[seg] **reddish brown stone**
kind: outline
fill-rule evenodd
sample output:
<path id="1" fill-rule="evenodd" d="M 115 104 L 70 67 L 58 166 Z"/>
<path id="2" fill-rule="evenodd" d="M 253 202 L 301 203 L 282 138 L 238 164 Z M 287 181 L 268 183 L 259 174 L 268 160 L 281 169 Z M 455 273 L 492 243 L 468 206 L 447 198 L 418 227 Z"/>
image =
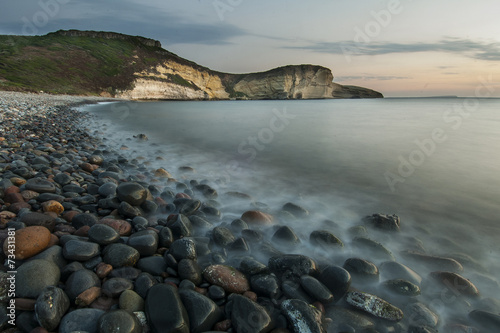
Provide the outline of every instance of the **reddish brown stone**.
<path id="1" fill-rule="evenodd" d="M 182 193 L 177 193 L 175 197 L 176 199 L 183 198 L 191 199 L 191 198 L 188 194 Z"/>
<path id="2" fill-rule="evenodd" d="M 235 293 L 242 294 L 246 291 L 250 291 L 250 286 L 248 281 L 245 275 L 239 271 L 232 267 L 223 265 L 211 265 L 206 268 L 203 272 L 204 278 L 210 283 L 222 287 L 226 292 L 231 293 Z"/>
<path id="3" fill-rule="evenodd" d="M 226 320 L 219 322 L 214 325 L 214 330 L 216 331 L 220 331 L 224 332 L 230 329 L 232 325 L 231 320 L 227 319 Z"/>
<path id="4" fill-rule="evenodd" d="M 96 299 L 91 305 L 90 303 L 90 308 L 92 308 L 99 309 L 104 311 L 108 311 L 113 305 L 118 304 L 118 300 L 116 299 L 111 298 L 103 296 L 101 296 Z"/>
<path id="5" fill-rule="evenodd" d="M 75 236 L 88 237 L 88 232 L 90 228 L 90 226 L 86 225 L 79 228 L 79 229 L 74 232 L 74 234 Z"/>
<path id="6" fill-rule="evenodd" d="M 41 226 L 32 226 L 17 230 L 15 233 L 15 259 L 21 260 L 29 258 L 41 252 L 48 247 L 51 239 L 51 235 L 50 231 L 46 228 Z M 3 243 L 3 250 L 6 256 L 10 254 L 9 249 L 9 239 Z M 13 249 L 12 245 L 10 249 Z"/>
<path id="7" fill-rule="evenodd" d="M 160 197 L 155 197 L 155 199 L 154 200 L 157 205 L 162 206 L 169 204 L 166 201 Z"/>
<path id="8" fill-rule="evenodd" d="M 124 220 L 106 219 L 102 220 L 98 223 L 105 224 L 111 227 L 121 235 L 119 236 L 128 236 L 131 234 L 132 230 L 132 225 L 128 222 Z"/>
<path id="9" fill-rule="evenodd" d="M 37 192 L 29 190 L 25 190 L 21 192 L 21 194 L 26 201 L 28 201 L 32 199 L 36 199 L 40 194 Z"/>
<path id="10" fill-rule="evenodd" d="M 63 218 L 68 222 L 71 222 L 74 216 L 78 215 L 79 213 L 80 215 L 80 212 L 74 211 L 68 211 L 63 214 Z"/>
<path id="11" fill-rule="evenodd" d="M 80 166 L 81 169 L 87 172 L 91 173 L 97 169 L 99 168 L 99 166 L 95 164 L 87 163 L 82 163 Z"/>
<path id="12" fill-rule="evenodd" d="M 34 309 L 36 301 L 35 299 L 21 298 L 15 298 L 15 306 L 16 310 L 23 311 L 34 311 Z"/>
<path id="13" fill-rule="evenodd" d="M 69 234 L 73 234 L 76 230 L 72 225 L 66 224 L 60 224 L 56 225 L 54 230 L 57 231 L 65 232 Z"/>
<path id="14" fill-rule="evenodd" d="M 49 245 L 46 247 L 48 248 L 54 245 L 58 245 L 59 243 L 59 237 L 57 235 L 53 234 L 51 234 L 51 238 L 49 242 Z"/>
<path id="15" fill-rule="evenodd" d="M 195 287 L 194 290 L 199 293 L 205 296 L 208 294 L 208 290 L 207 288 Z"/>
<path id="16" fill-rule="evenodd" d="M 273 224 L 273 219 L 272 215 L 259 211 L 246 211 L 241 217 L 241 219 L 250 225 L 268 225 Z"/>
<path id="17" fill-rule="evenodd" d="M 31 209 L 31 205 L 26 202 L 19 202 L 11 204 L 8 208 L 8 210 L 16 214 L 19 213 L 20 210 L 24 208 Z"/>
<path id="18" fill-rule="evenodd" d="M 54 200 L 50 200 L 43 203 L 42 204 L 42 208 L 44 212 L 52 212 L 58 215 L 62 214 L 64 212 L 64 208 L 60 202 Z"/>
<path id="19" fill-rule="evenodd" d="M 96 268 L 96 272 L 97 276 L 101 279 L 105 278 L 113 269 L 114 268 L 110 265 L 102 262 L 98 264 Z"/>
<path id="20" fill-rule="evenodd" d="M 10 203 L 25 202 L 24 198 L 23 197 L 19 192 L 12 192 L 14 193 L 9 193 L 5 194 L 4 199 L 4 200 L 6 203 Z"/>
<path id="21" fill-rule="evenodd" d="M 5 195 L 13 193 L 20 193 L 20 191 L 19 187 L 15 186 L 10 186 L 9 188 L 5 189 L 4 193 Z"/>
<path id="22" fill-rule="evenodd" d="M 247 291 L 243 293 L 243 297 L 244 296 L 255 302 L 257 301 L 257 294 L 255 292 L 249 291 Z"/>
<path id="23" fill-rule="evenodd" d="M 97 298 L 101 296 L 101 288 L 97 287 L 92 287 L 79 294 L 76 298 L 75 303 L 77 306 L 81 306 L 83 307 L 88 306 L 95 301 L 96 301 Z"/>

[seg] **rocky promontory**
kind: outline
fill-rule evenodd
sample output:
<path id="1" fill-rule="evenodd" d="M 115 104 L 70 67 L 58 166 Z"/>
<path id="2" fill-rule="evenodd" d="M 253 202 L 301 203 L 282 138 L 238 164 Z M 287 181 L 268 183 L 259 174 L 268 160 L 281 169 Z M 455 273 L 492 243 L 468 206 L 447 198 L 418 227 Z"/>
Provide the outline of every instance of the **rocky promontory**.
<path id="1" fill-rule="evenodd" d="M 162 48 L 159 41 L 138 36 L 132 36 L 111 32 L 68 30 L 61 30 L 44 36 L 0 36 L 0 46 L 2 57 L 0 64 L 0 90 L 11 90 L 37 92 L 42 91 L 58 94 L 95 95 L 142 100 L 188 100 L 269 99 L 321 99 L 344 98 L 382 98 L 382 94 L 367 88 L 341 85 L 333 82 L 334 77 L 330 69 L 315 65 L 290 65 L 258 73 L 232 74 L 215 71 L 192 62 Z"/>

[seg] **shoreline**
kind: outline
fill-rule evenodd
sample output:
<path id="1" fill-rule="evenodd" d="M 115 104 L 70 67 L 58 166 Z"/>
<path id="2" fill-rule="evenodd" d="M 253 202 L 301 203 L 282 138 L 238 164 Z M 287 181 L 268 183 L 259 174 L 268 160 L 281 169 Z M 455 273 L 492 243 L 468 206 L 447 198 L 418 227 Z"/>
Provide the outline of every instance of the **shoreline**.
<path id="1" fill-rule="evenodd" d="M 350 258 L 342 266 L 332 263 L 345 244 L 330 231 L 336 229 L 333 222 L 301 239 L 284 221 L 288 219 L 307 219 L 311 212 L 292 203 L 285 204 L 279 212 L 258 211 L 244 192 L 234 192 L 228 197 L 201 180 L 203 175 L 191 174 L 191 170 L 149 169 L 146 162 L 122 155 L 117 147 L 108 147 L 90 131 L 86 133 L 82 125 L 92 115 L 71 109 L 77 106 L 111 99 L 79 97 L 0 92 L 0 113 L 3 127 L 0 152 L 1 241 L 7 239 L 9 227 L 16 229 L 17 306 L 16 323 L 18 328 L 29 332 L 41 324 L 48 331 L 60 328 L 61 333 L 79 330 L 93 332 L 107 325 L 131 332 L 141 332 L 147 325 L 152 332 L 168 328 L 188 332 L 189 325 L 203 327 L 200 332 L 213 330 L 242 332 L 250 328 L 255 331 L 298 332 L 304 326 L 314 332 L 336 331 L 353 328 L 357 331 L 368 329 L 401 331 L 407 329 L 452 327 L 456 332 L 465 327 L 481 327 L 476 321 L 494 318 L 499 310 L 483 311 L 477 287 L 460 275 L 464 268 L 458 260 L 419 253 L 417 244 L 405 255 L 443 272 L 435 276 L 436 282 L 423 284 L 420 275 L 402 264 L 386 264 L 394 258 L 380 243 L 367 241 L 365 236 L 396 237 L 401 223 L 397 217 L 375 215 L 365 220 L 365 226 L 353 226 L 352 237 L 371 254 L 364 259 Z M 421 294 L 444 292 L 475 305 L 466 312 L 470 316 L 458 321 L 455 316 L 443 316 L 447 321 L 438 323 L 438 315 L 417 297 Z M 227 220 L 220 205 L 222 200 L 236 203 L 242 207 L 240 219 Z M 318 256 L 288 255 L 285 251 L 308 241 Z M 456 313 L 465 313 L 460 304 L 445 304 Z M 48 308 L 47 296 L 54 297 L 57 306 Z M 171 320 L 167 322 L 159 309 L 168 309 Z M 455 281 L 454 290 L 445 287 L 448 281 Z M 33 321 L 34 306 L 38 318 Z M 355 291 L 354 287 L 372 294 Z M 422 317 L 412 321 L 416 313 Z M 393 281 L 381 286 L 383 280 Z"/>

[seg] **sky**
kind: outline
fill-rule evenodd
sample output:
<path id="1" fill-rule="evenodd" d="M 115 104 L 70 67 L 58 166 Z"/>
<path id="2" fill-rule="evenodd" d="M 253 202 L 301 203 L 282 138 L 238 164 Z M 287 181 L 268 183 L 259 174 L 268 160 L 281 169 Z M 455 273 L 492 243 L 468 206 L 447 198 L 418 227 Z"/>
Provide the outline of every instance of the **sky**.
<path id="1" fill-rule="evenodd" d="M 337 0 L 86 0 L 0 0 L 0 34 L 41 35 L 61 29 L 112 31 L 158 39 L 164 48 L 183 57 L 215 70 L 234 73 L 262 71 L 290 64 L 315 64 L 331 68 L 336 83 L 363 86 L 382 92 L 386 97 L 453 95 L 475 97 L 500 97 L 500 2 L 496 0 L 359 0 L 353 1 Z"/>

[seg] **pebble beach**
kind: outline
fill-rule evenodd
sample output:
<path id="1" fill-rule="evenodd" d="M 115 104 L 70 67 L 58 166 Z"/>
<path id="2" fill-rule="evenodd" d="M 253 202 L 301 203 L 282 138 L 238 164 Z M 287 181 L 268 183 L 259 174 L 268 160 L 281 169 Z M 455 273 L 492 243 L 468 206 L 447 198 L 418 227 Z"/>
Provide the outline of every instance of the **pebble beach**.
<path id="1" fill-rule="evenodd" d="M 93 114 L 76 110 L 75 106 L 113 100 L 103 98 L 0 92 L 0 243 L 3 247 L 0 271 L 0 331 L 5 332 L 132 332 L 328 332 L 440 332 L 463 333 L 500 331 L 500 301 L 466 277 L 480 272 L 482 286 L 497 290 L 499 285 L 494 273 L 466 254 L 444 255 L 430 251 L 405 228 L 405 220 L 395 215 L 377 211 L 352 225 L 341 225 L 326 219 L 320 223 L 308 223 L 317 218 L 314 211 L 295 202 L 285 202 L 279 207 L 269 207 L 240 190 L 225 192 L 196 172 L 196 166 L 185 166 L 170 170 L 167 156 L 158 156 L 154 168 L 147 159 L 105 141 L 106 134 L 91 128 Z M 128 139 L 148 145 L 147 135 L 131 132 Z M 396 243 L 399 253 L 389 250 L 384 244 L 385 239 Z M 238 219 L 224 211 L 227 205 L 238 209 Z M 299 230 L 286 222 L 301 221 L 305 228 Z"/>

